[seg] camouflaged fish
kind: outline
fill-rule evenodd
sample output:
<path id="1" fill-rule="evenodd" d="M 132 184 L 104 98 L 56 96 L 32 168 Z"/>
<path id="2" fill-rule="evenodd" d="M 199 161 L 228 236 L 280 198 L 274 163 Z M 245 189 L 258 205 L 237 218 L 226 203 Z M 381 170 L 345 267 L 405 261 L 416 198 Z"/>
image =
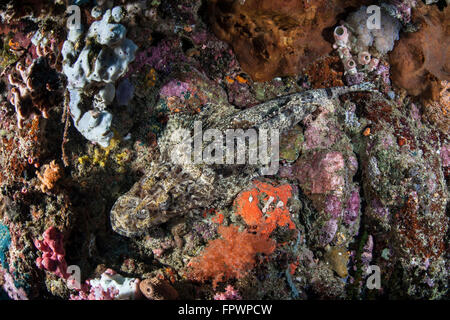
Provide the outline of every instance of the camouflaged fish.
<path id="1" fill-rule="evenodd" d="M 200 212 L 209 208 L 220 208 L 230 204 L 238 193 L 248 186 L 252 180 L 261 175 L 261 164 L 251 164 L 238 165 L 196 164 L 180 161 L 175 161 L 169 156 L 174 146 L 171 138 L 176 131 L 182 128 L 192 129 L 195 120 L 201 120 L 205 129 L 210 128 L 216 128 L 220 130 L 232 129 L 276 129 L 280 132 L 287 130 L 315 111 L 320 106 L 333 111 L 339 104 L 339 96 L 346 93 L 361 91 L 377 92 L 372 84 L 366 83 L 355 86 L 310 90 L 304 92 L 292 94 L 263 103 L 248 109 L 237 111 L 230 105 L 223 107 L 208 104 L 200 115 L 189 115 L 177 114 L 171 117 L 158 144 L 160 148 L 160 158 L 152 163 L 148 172 L 125 194 L 119 197 L 111 210 L 110 218 L 113 230 L 124 236 L 131 237 L 144 234 L 153 226 L 163 223 L 175 217 L 190 213 Z"/>

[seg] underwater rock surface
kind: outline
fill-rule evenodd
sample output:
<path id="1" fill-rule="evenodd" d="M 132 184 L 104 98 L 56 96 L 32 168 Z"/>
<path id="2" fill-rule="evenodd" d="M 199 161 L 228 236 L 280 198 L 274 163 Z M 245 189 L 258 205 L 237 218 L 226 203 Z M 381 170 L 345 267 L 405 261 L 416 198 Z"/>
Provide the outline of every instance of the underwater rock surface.
<path id="1" fill-rule="evenodd" d="M 330 44 L 323 35 L 324 29 L 331 28 L 337 21 L 337 16 L 343 12 L 345 8 L 357 5 L 360 1 L 316 1 L 309 3 L 299 0 L 285 0 L 281 2 L 249 0 L 243 2 L 228 0 L 214 0 L 209 2 L 209 16 L 213 30 L 219 38 L 231 44 L 243 69 L 256 81 L 267 81 L 276 76 L 295 75 L 310 63 L 333 50 Z"/>
<path id="2" fill-rule="evenodd" d="M 259 299 L 273 300 L 336 299 L 448 299 L 449 259 L 450 110 L 448 68 L 448 4 L 444 1 L 391 0 L 378 3 L 382 22 L 378 30 L 368 28 L 370 1 L 267 1 L 263 0 L 73 1 L 24 1 L 10 1 L 0 4 L 0 299 L 149 300 L 195 299 L 222 300 Z"/>

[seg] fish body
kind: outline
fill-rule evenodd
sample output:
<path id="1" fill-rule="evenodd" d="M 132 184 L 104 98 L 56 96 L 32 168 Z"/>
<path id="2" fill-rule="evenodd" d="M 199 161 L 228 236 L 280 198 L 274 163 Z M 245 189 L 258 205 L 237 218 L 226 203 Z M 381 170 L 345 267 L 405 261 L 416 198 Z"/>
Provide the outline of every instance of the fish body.
<path id="1" fill-rule="evenodd" d="M 223 165 L 175 161 L 170 156 L 171 148 L 169 142 L 171 134 L 181 126 L 168 123 L 162 138 L 159 142 L 161 153 L 159 159 L 153 162 L 144 177 L 133 186 L 130 191 L 119 197 L 111 209 L 110 218 L 113 230 L 126 237 L 138 236 L 147 232 L 150 228 L 191 211 L 222 207 L 230 204 L 238 193 L 256 178 L 261 175 L 261 167 L 255 164 L 233 165 Z M 207 128 L 215 128 L 223 131 L 227 129 L 275 129 L 281 131 L 287 130 L 315 111 L 319 106 L 333 108 L 339 104 L 339 96 L 346 93 L 361 91 L 374 91 L 374 87 L 369 82 L 357 86 L 322 89 L 316 89 L 289 95 L 265 102 L 251 108 L 235 112 L 231 112 L 208 123 Z"/>

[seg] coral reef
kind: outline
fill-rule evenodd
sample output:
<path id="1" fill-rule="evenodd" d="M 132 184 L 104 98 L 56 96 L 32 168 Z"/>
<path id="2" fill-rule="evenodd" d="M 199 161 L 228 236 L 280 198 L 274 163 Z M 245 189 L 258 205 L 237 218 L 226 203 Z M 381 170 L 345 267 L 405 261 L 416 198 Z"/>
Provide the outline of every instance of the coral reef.
<path id="1" fill-rule="evenodd" d="M 391 17 L 385 7 L 381 8 L 377 7 L 379 11 L 379 16 L 376 21 L 372 21 L 373 17 L 368 13 L 373 13 L 371 7 L 362 6 L 359 10 L 352 12 L 343 23 L 334 29 L 334 36 L 335 42 L 332 48 L 336 49 L 341 60 L 345 71 L 345 82 L 349 85 L 357 84 L 380 76 L 384 85 L 390 85 L 389 72 L 389 68 L 382 61 L 384 55 L 393 50 L 395 41 L 399 39 L 399 35 L 401 24 L 395 15 Z M 370 25 L 379 23 L 379 25 Z"/>
<path id="2" fill-rule="evenodd" d="M 448 221 L 445 214 L 448 197 L 444 180 L 444 174 L 437 155 L 429 152 L 433 149 L 441 149 L 437 145 L 436 130 L 422 126 L 421 121 L 406 117 L 397 110 L 387 101 L 368 101 L 364 102 L 363 112 L 373 123 L 374 135 L 365 144 L 364 164 L 362 170 L 364 177 L 371 177 L 363 185 L 364 195 L 370 198 L 365 213 L 370 222 L 368 230 L 373 237 L 374 247 L 372 254 L 377 265 L 390 271 L 385 274 L 385 281 L 394 281 L 396 264 L 400 263 L 402 272 L 408 272 L 411 276 L 403 282 L 405 292 L 391 293 L 392 297 L 413 295 L 418 296 L 431 294 L 430 290 L 438 290 L 433 294 L 439 296 L 443 291 L 446 271 L 444 271 L 444 243 L 445 233 L 448 227 Z M 435 287 L 418 287 L 412 283 L 425 283 L 429 273 L 439 272 L 441 276 L 435 276 Z M 386 260 L 375 254 L 382 251 L 396 252 L 395 256 L 391 256 Z M 428 264 L 433 265 L 433 272 L 426 267 L 427 273 L 415 272 Z M 381 110 L 392 110 L 380 118 Z M 362 103 L 361 98 L 355 98 L 354 103 Z"/>
<path id="3" fill-rule="evenodd" d="M 169 0 L 165 1 L 120 0 L 28 1 L 0 3 L 0 299 L 101 300 L 303 300 L 448 299 L 449 266 L 449 196 L 450 168 L 448 49 L 448 1 L 389 0 L 377 2 L 381 17 L 379 28 L 371 29 L 366 22 L 376 22 L 370 1 Z"/>
<path id="4" fill-rule="evenodd" d="M 282 5 L 271 1 L 263 1 L 249 0 L 242 3 L 232 0 L 214 0 L 209 3 L 209 14 L 213 30 L 219 37 L 232 45 L 244 70 L 256 81 L 267 81 L 276 76 L 294 75 L 301 71 L 303 67 L 331 51 L 331 46 L 322 36 L 323 29 L 331 27 L 336 23 L 336 16 L 342 13 L 344 1 L 317 1 L 313 3 L 308 3 L 298 0 L 283 1 Z M 351 1 L 346 1 L 345 5 L 351 6 Z"/>
<path id="5" fill-rule="evenodd" d="M 161 140 L 167 139 L 166 149 L 162 150 L 158 161 L 152 163 L 145 176 L 125 194 L 118 198 L 111 210 L 111 222 L 113 230 L 125 236 L 138 236 L 148 231 L 150 227 L 166 222 L 170 219 L 196 209 L 205 209 L 211 206 L 229 204 L 239 191 L 249 183 L 255 176 L 270 170 L 249 165 L 247 170 L 238 170 L 235 175 L 221 180 L 218 185 L 214 185 L 218 175 L 212 167 L 193 164 L 191 158 L 192 152 L 187 151 L 190 146 L 185 137 L 186 131 L 179 131 L 180 118 L 190 118 L 185 114 L 173 122 L 168 124 L 164 136 Z M 333 109 L 339 95 L 348 92 L 371 90 L 371 84 L 362 84 L 357 86 L 336 88 L 330 90 L 316 89 L 267 102 L 246 110 L 230 115 L 232 110 L 210 109 L 212 113 L 210 121 L 214 122 L 213 116 L 223 115 L 218 120 L 216 128 L 227 129 L 235 124 L 244 123 L 248 126 L 259 128 L 287 129 L 316 110 L 316 102 Z M 282 105 L 276 116 L 272 114 L 272 108 Z M 221 154 L 223 164 L 225 155 Z M 203 128 L 195 128 L 201 132 Z M 291 117 L 284 117 L 288 113 Z"/>

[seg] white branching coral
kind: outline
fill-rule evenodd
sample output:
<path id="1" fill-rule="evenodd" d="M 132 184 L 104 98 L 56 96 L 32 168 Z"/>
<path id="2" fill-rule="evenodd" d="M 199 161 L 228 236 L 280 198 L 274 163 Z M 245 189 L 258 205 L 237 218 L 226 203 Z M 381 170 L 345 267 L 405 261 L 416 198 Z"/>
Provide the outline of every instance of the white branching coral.
<path id="1" fill-rule="evenodd" d="M 69 108 L 76 127 L 85 138 L 102 146 L 107 147 L 113 135 L 111 129 L 112 115 L 106 108 L 113 102 L 115 95 L 115 82 L 126 73 L 129 64 L 134 60 L 137 47 L 130 39 L 126 38 L 126 28 L 119 23 L 125 14 L 120 6 L 115 8 L 106 10 L 101 20 L 93 22 L 85 34 L 82 29 L 72 28 L 69 33 L 68 38 L 64 43 L 62 51 L 63 57 L 63 71 L 68 80 L 68 88 L 70 95 Z"/>

